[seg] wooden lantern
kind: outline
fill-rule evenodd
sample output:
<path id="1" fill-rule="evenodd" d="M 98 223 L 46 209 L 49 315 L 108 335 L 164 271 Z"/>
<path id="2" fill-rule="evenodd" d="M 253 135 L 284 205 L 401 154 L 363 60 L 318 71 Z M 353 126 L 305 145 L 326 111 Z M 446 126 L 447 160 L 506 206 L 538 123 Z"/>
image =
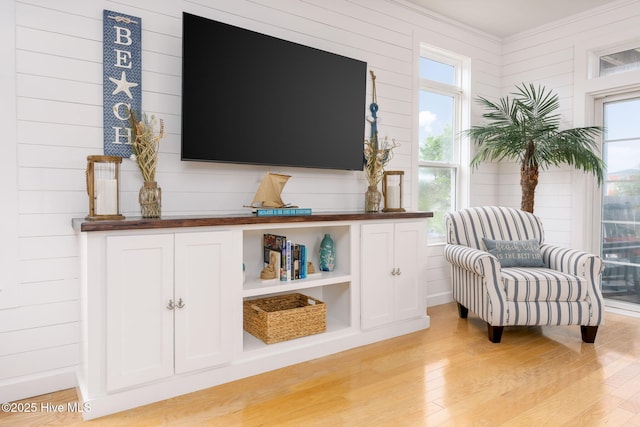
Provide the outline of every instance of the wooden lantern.
<path id="1" fill-rule="evenodd" d="M 93 155 L 87 157 L 86 179 L 87 191 L 89 198 L 89 215 L 85 218 L 88 220 L 118 220 L 126 218 L 119 213 L 119 169 L 123 158 L 115 156 Z"/>
<path id="2" fill-rule="evenodd" d="M 384 205 L 383 212 L 403 212 L 406 210 L 402 207 L 403 181 L 404 171 L 386 171 L 383 173 L 382 186 L 382 190 L 384 198 Z"/>

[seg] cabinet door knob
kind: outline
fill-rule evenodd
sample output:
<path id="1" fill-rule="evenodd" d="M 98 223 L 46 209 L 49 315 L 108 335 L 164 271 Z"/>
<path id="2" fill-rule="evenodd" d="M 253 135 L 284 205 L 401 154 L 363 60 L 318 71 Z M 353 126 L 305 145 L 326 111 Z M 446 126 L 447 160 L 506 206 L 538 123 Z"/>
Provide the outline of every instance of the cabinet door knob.
<path id="1" fill-rule="evenodd" d="M 402 274 L 400 268 L 397 268 L 396 271 L 396 275 L 398 275 L 398 276 Z"/>
<path id="2" fill-rule="evenodd" d="M 175 306 L 174 303 L 175 302 L 171 299 L 167 305 L 166 308 L 169 310 L 174 310 Z"/>
<path id="3" fill-rule="evenodd" d="M 396 276 L 397 274 L 397 268 L 393 268 L 392 273 L 391 271 L 392 276 Z"/>
<path id="4" fill-rule="evenodd" d="M 185 305 L 182 298 L 180 298 L 177 303 L 176 306 L 178 309 L 182 309 Z"/>

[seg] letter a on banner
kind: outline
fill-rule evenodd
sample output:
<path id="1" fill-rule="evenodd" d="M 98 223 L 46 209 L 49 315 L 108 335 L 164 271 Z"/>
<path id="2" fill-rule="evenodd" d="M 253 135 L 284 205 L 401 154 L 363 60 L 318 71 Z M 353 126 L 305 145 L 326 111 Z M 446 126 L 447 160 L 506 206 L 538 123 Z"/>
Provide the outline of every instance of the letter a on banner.
<path id="1" fill-rule="evenodd" d="M 104 9 L 103 14 L 103 115 L 104 137 L 104 155 L 130 157 L 132 152 L 132 134 L 129 119 L 130 111 L 134 111 L 136 117 L 141 117 L 141 19 Z"/>

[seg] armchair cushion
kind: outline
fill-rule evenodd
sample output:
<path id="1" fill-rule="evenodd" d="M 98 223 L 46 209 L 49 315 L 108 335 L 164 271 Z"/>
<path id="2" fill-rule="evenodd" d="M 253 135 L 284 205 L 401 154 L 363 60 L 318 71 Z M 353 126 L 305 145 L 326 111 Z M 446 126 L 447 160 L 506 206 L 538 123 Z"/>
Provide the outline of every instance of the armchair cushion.
<path id="1" fill-rule="evenodd" d="M 489 252 L 498 258 L 502 267 L 542 267 L 545 265 L 543 261 L 540 249 L 540 244 L 537 239 L 521 240 L 494 240 L 483 237 L 483 240 Z"/>
<path id="2" fill-rule="evenodd" d="M 586 300 L 588 292 L 588 283 L 585 278 L 551 269 L 545 268 L 519 268 L 502 268 L 502 278 L 506 295 L 508 300 L 521 302 L 526 301 L 567 301 L 574 302 Z"/>

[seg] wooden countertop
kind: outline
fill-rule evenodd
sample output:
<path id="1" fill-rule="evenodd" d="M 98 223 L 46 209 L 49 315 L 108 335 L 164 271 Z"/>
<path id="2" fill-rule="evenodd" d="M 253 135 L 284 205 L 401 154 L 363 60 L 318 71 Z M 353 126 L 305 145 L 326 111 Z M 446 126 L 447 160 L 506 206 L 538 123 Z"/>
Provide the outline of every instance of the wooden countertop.
<path id="1" fill-rule="evenodd" d="M 232 225 L 286 223 L 328 221 L 349 221 L 422 218 L 433 218 L 433 212 L 382 212 L 378 213 L 358 212 L 321 212 L 310 215 L 258 217 L 254 214 L 183 216 L 166 216 L 155 219 L 136 217 L 128 217 L 122 220 L 87 220 L 83 218 L 72 219 L 72 224 L 75 230 L 83 232 L 98 231 L 112 231 L 142 229 L 151 229 Z"/>

